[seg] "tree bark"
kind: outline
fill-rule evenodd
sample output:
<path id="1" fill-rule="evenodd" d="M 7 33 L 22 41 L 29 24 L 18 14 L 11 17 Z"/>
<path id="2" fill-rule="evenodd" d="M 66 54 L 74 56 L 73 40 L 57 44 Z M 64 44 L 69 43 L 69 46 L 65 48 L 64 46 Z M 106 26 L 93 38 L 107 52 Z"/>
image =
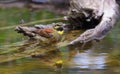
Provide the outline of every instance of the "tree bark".
<path id="1" fill-rule="evenodd" d="M 70 10 L 68 14 L 67 19 L 69 22 L 70 23 L 66 25 L 66 28 L 70 28 L 71 30 L 78 29 L 85 29 L 87 30 L 76 39 L 71 42 L 70 44 L 80 43 L 84 43 L 94 40 L 98 40 L 103 39 L 106 35 L 112 28 L 116 23 L 119 18 L 120 14 L 119 16 L 119 7 L 115 0 L 71 0 L 71 5 Z"/>

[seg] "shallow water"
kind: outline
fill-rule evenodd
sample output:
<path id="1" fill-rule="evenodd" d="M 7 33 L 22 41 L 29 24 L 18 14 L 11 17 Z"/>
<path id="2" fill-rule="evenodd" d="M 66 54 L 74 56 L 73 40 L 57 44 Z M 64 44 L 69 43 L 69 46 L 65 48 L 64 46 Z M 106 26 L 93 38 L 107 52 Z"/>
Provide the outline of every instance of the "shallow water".
<path id="1" fill-rule="evenodd" d="M 69 48 L 63 47 L 60 49 L 53 50 L 41 56 L 30 57 L 22 59 L 19 59 L 14 61 L 3 63 L 0 64 L 0 74 L 74 74 L 106 74 L 106 73 L 113 74 L 120 74 L 120 67 L 118 66 L 110 66 L 107 64 L 106 64 L 108 57 L 110 53 L 110 52 L 114 50 L 114 46 L 111 46 L 112 42 L 111 44 L 112 41 L 109 41 L 109 44 L 106 44 L 106 39 L 98 43 L 95 42 L 95 43 L 87 49 L 85 48 L 81 49 L 80 47 L 71 47 Z M 57 59 L 58 61 L 59 59 L 63 60 L 63 69 L 59 71 L 55 71 L 56 68 L 53 65 Z M 9 57 L 9 54 L 8 55 Z"/>

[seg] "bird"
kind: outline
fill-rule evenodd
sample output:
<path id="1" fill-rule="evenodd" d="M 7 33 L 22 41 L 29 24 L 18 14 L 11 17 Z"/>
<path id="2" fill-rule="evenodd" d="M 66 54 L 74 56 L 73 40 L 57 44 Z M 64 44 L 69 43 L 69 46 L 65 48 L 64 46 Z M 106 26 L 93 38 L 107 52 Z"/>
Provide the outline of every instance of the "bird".
<path id="1" fill-rule="evenodd" d="M 45 26 L 39 25 L 38 27 L 38 25 L 34 27 L 29 27 L 17 26 L 15 30 L 16 31 L 19 33 L 21 33 L 25 36 L 28 36 L 31 40 L 31 38 L 34 39 L 39 39 L 44 41 L 46 39 L 50 41 L 51 42 L 56 42 L 60 40 L 62 35 L 64 34 L 64 30 L 62 26 L 62 23 L 53 23 L 53 24 L 49 26 L 45 25 L 47 26 L 43 25 Z"/>

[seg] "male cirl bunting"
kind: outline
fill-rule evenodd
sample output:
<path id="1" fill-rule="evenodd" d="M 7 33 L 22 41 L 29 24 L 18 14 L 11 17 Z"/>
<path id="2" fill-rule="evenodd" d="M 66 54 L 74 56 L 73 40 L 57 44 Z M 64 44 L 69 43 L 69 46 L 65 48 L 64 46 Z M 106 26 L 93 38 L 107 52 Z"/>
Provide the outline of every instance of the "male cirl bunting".
<path id="1" fill-rule="evenodd" d="M 49 26 L 41 25 L 38 26 L 38 25 L 34 27 L 22 27 L 20 26 L 16 27 L 15 31 L 18 31 L 16 32 L 21 33 L 25 36 L 27 36 L 31 39 L 37 39 L 43 41 L 51 42 L 55 42 L 60 41 L 62 36 L 64 32 L 63 28 L 61 23 L 54 23 L 54 24 Z"/>

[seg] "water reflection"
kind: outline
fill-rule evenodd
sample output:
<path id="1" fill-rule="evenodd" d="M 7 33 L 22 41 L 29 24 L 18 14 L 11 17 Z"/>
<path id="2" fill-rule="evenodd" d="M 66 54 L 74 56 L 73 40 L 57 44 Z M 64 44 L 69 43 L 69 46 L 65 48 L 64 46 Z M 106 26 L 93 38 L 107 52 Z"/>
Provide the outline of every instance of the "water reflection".
<path id="1" fill-rule="evenodd" d="M 1 63 L 0 66 L 0 74 L 74 74 L 91 74 L 104 74 L 108 73 L 110 74 L 117 73 L 119 74 L 119 72 L 116 72 L 112 69 L 107 68 L 106 61 L 106 60 L 108 56 L 107 48 L 106 50 L 101 48 L 98 49 L 97 45 L 98 46 L 102 46 L 102 43 L 101 45 L 93 42 L 94 43 L 90 43 L 83 46 L 83 45 L 74 46 L 65 48 L 63 47 L 59 49 L 53 46 L 49 47 L 44 47 L 44 49 L 40 49 L 35 52 L 31 55 L 33 56 L 26 59 L 21 59 L 14 61 L 5 63 Z M 62 71 L 55 71 L 55 67 L 52 65 L 59 59 L 63 60 L 63 67 Z M 105 46 L 107 44 L 104 44 L 104 48 Z M 113 48 L 114 48 L 114 46 L 110 46 Z M 45 53 L 41 53 L 41 52 L 45 51 L 43 52 Z M 40 52 L 41 54 L 37 54 Z M 10 71 L 11 73 L 8 72 Z M 8 55 L 9 57 L 9 54 Z M 117 69 L 118 71 L 118 68 Z"/>
<path id="2" fill-rule="evenodd" d="M 86 46 L 89 46 L 90 48 L 88 50 L 84 50 L 80 48 L 82 47 L 77 47 L 77 48 L 76 50 L 74 46 L 74 49 L 70 47 L 69 50 L 69 60 L 71 61 L 70 64 L 70 68 L 74 68 L 87 69 L 105 69 L 105 65 L 106 61 L 105 62 L 106 58 L 106 53 L 102 52 L 104 53 L 98 52 L 95 51 L 97 50 L 93 47 L 91 47 L 88 45 Z"/>
<path id="3" fill-rule="evenodd" d="M 93 53 L 92 50 L 89 50 L 81 53 L 77 52 L 75 56 L 73 58 L 72 63 L 71 61 L 72 67 L 73 68 L 79 68 L 92 69 L 104 69 L 105 64 L 105 60 L 106 56 L 102 53 L 94 55 L 91 53 Z"/>

